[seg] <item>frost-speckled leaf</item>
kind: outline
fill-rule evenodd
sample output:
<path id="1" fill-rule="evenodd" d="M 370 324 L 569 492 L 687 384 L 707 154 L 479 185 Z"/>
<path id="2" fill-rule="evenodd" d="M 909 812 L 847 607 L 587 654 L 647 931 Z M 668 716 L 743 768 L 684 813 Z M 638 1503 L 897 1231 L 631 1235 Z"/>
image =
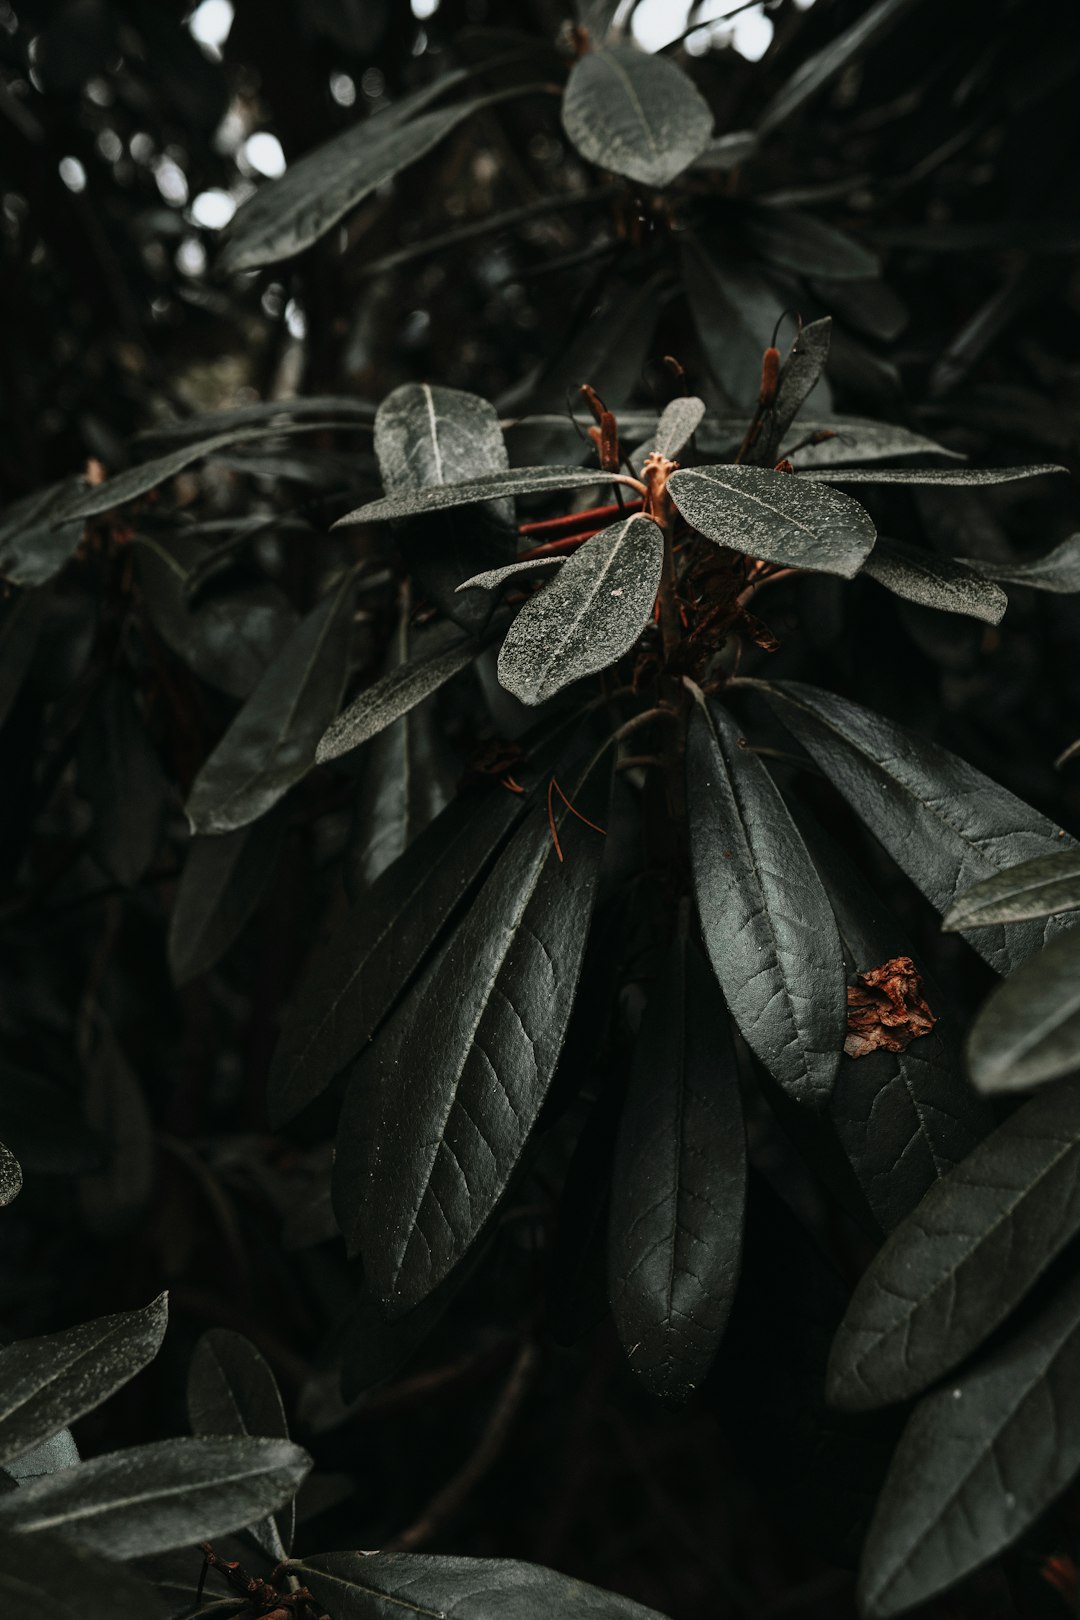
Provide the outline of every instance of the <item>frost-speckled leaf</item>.
<path id="1" fill-rule="evenodd" d="M 1074 849 L 1016 864 L 963 892 L 942 919 L 942 929 L 950 931 L 1043 917 L 1080 908 L 1080 850 Z"/>
<path id="2" fill-rule="evenodd" d="M 562 102 L 562 120 L 567 136 L 582 156 L 599 167 L 652 187 L 665 187 L 704 152 L 712 135 L 713 117 L 709 107 L 686 74 L 671 61 L 624 44 L 587 51 L 572 67 Z"/>
<path id="3" fill-rule="evenodd" d="M 875 529 L 869 514 L 854 500 L 787 474 L 747 466 L 719 465 L 679 470 L 669 478 L 668 489 L 680 512 L 694 528 L 717 544 L 765 561 L 850 577 L 857 573 L 875 543 Z"/>
<path id="4" fill-rule="evenodd" d="M 808 481 L 830 483 L 871 483 L 905 485 L 970 486 L 987 486 L 1015 482 L 1047 474 L 1062 473 L 1068 470 L 1054 463 L 1027 466 L 992 468 L 951 467 L 947 468 L 861 468 L 849 471 L 818 468 L 809 468 L 798 475 Z"/>
<path id="5" fill-rule="evenodd" d="M 540 1566 L 511 1560 L 389 1553 L 332 1552 L 294 1561 L 289 1567 L 338 1620 L 472 1620 L 666 1620 L 662 1615 L 629 1599 Z"/>
<path id="6" fill-rule="evenodd" d="M 0 1208 L 8 1205 L 18 1196 L 23 1184 L 23 1176 L 21 1167 L 17 1158 L 6 1145 L 0 1142 Z"/>
<path id="7" fill-rule="evenodd" d="M 1008 596 L 997 584 L 961 561 L 895 541 L 880 538 L 864 564 L 863 573 L 896 595 L 921 605 L 978 619 L 990 624 L 999 624 L 1008 606 Z"/>
<path id="8" fill-rule="evenodd" d="M 748 460 L 753 464 L 768 467 L 775 465 L 784 439 L 805 402 L 821 379 L 828 357 L 831 344 L 832 322 L 829 316 L 801 327 L 781 371 L 775 402 L 770 412 L 766 413 L 759 436 L 750 447 Z M 797 441 L 810 437 L 810 432 L 801 425 Z"/>
<path id="9" fill-rule="evenodd" d="M 615 1153 L 608 1236 L 608 1280 L 613 1316 L 631 1370 L 658 1398 L 684 1401 L 701 1385 L 715 1358 L 729 1316 L 740 1268 L 747 1179 L 745 1135 L 736 1060 L 723 999 L 711 970 L 695 941 L 683 936 L 670 947 L 665 968 L 653 986 L 635 1047 Z"/>
<path id="10" fill-rule="evenodd" d="M 638 513 L 610 526 L 583 544 L 564 564 L 554 579 L 525 603 L 508 632 L 499 653 L 498 672 L 501 685 L 526 704 L 537 705 L 571 683 L 611 666 L 633 647 L 652 615 L 663 566 L 663 531 L 652 519 Z"/>
<path id="11" fill-rule="evenodd" d="M 687 795 L 694 886 L 706 949 L 735 1021 L 757 1059 L 796 1100 L 818 1104 L 829 1098 L 847 1030 L 845 964 L 835 921 L 822 883 L 782 798 L 760 757 L 739 746 L 739 731 L 731 716 L 715 705 L 699 704 L 691 718 L 687 746 Z"/>
<path id="12" fill-rule="evenodd" d="M 151 1361 L 162 1342 L 167 1322 L 167 1296 L 163 1294 L 144 1309 L 99 1318 L 56 1334 L 15 1342 L 0 1349 L 0 1462 L 5 1462 L 45 1442 L 60 1429 L 103 1402 Z"/>
<path id="13" fill-rule="evenodd" d="M 836 465 L 850 465 L 915 455 L 932 455 L 948 459 L 963 460 L 961 454 L 907 428 L 891 423 L 853 416 L 820 417 L 808 418 L 800 416 L 781 447 L 785 451 L 790 445 L 819 432 L 827 432 L 835 435 L 815 445 L 807 445 L 795 454 L 795 463 L 802 471 Z"/>
<path id="14" fill-rule="evenodd" d="M 659 418 L 653 443 L 654 451 L 668 459 L 674 459 L 693 436 L 706 414 L 705 402 L 696 396 L 682 396 L 670 401 Z"/>
<path id="15" fill-rule="evenodd" d="M 1021 585 L 1032 589 L 1063 594 L 1080 593 L 1080 534 L 1068 537 L 1044 556 L 1027 561 L 1004 562 L 970 558 L 963 559 L 967 565 L 989 578 L 1009 584 Z"/>
<path id="16" fill-rule="evenodd" d="M 333 528 L 356 524 L 403 518 L 518 494 L 552 492 L 613 482 L 630 483 L 626 476 L 603 472 L 598 469 L 547 467 L 527 467 L 498 472 L 459 483 L 432 486 L 393 493 L 365 504 L 337 520 Z"/>
<path id="17" fill-rule="evenodd" d="M 481 643 L 471 638 L 460 638 L 430 654 L 396 666 L 360 693 L 324 732 L 318 743 L 315 758 L 321 764 L 353 750 L 388 727 L 474 661 L 481 649 Z"/>
<path id="18" fill-rule="evenodd" d="M 946 912 L 957 895 L 977 881 L 1024 859 L 1078 846 L 1048 819 L 957 756 L 889 720 L 848 700 L 806 684 L 754 682 L 784 723 L 896 861 L 939 912 Z M 1009 973 L 1040 948 L 1047 937 L 1067 925 L 1068 918 L 1044 922 L 1032 921 L 970 931 L 964 937 L 1000 973 Z"/>
<path id="19" fill-rule="evenodd" d="M 566 559 L 558 555 L 520 560 L 505 566 L 482 572 L 462 582 L 456 589 L 461 590 L 476 588 L 495 589 L 515 577 L 541 569 L 561 566 Z"/>
<path id="20" fill-rule="evenodd" d="M 1024 1090 L 1080 1069 L 1080 929 L 1073 927 L 1032 957 L 990 995 L 969 1032 L 967 1051 L 970 1072 L 975 1085 L 983 1092 Z M 1076 913 L 1058 920 L 1076 924 Z"/>
<path id="21" fill-rule="evenodd" d="M 918 1606 L 1015 1542 L 1068 1485 L 1080 1467 L 1080 1284 L 1074 1278 L 1037 1318 L 970 1371 L 924 1399 L 914 1411 L 900 1439 L 863 1549 L 858 1585 L 860 1612 L 870 1620 L 880 1620 Z"/>
<path id="22" fill-rule="evenodd" d="M 1036 1097 L 1012 1115 L 927 1192 L 911 1214 L 893 1231 L 858 1283 L 832 1346 L 828 1378 L 829 1400 L 846 1410 L 863 1410 L 913 1397 L 961 1363 L 1005 1320 L 1080 1227 L 1080 1086 L 1073 1081 Z"/>

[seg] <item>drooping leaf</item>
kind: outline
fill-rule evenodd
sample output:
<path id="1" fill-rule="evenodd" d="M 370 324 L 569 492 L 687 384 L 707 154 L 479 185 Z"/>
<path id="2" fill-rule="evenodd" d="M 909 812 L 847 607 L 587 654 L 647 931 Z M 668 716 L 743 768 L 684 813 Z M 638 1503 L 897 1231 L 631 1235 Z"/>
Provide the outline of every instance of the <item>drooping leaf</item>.
<path id="1" fill-rule="evenodd" d="M 1080 1068 L 1080 929 L 1074 928 L 1050 942 L 989 995 L 970 1030 L 967 1048 L 969 1069 L 975 1085 L 983 1092 L 1027 1090 Z M 1073 913 L 1059 921 L 1074 924 L 1078 919 Z"/>
<path id="2" fill-rule="evenodd" d="M 143 1309 L 104 1317 L 56 1334 L 15 1342 L 0 1349 L 0 1461 L 6 1462 L 49 1439 L 58 1430 L 104 1401 L 152 1360 L 160 1346 L 167 1322 L 167 1298 L 164 1294 Z"/>
<path id="3" fill-rule="evenodd" d="M 626 1598 L 539 1566 L 510 1560 L 388 1553 L 369 1555 L 337 1551 L 293 1561 L 289 1566 L 338 1620 L 416 1620 L 430 1616 L 453 1616 L 453 1620 L 558 1620 L 665 1620 L 661 1615 Z"/>
<path id="4" fill-rule="evenodd" d="M 606 170 L 653 187 L 665 187 L 705 151 L 712 133 L 713 117 L 709 107 L 686 74 L 671 61 L 624 44 L 586 51 L 572 67 L 562 102 L 562 125 L 575 148 L 589 161 Z"/>
<path id="5" fill-rule="evenodd" d="M 880 262 L 876 255 L 849 236 L 809 214 L 773 204 L 762 204 L 748 210 L 742 226 L 750 245 L 765 260 L 802 276 L 817 276 L 837 280 L 861 280 L 874 277 L 880 273 Z"/>
<path id="6" fill-rule="evenodd" d="M 946 912 L 957 895 L 980 879 L 1027 858 L 1077 846 L 1042 815 L 953 754 L 861 706 L 804 683 L 755 683 L 785 724 L 905 872 L 940 912 Z M 1062 922 L 1026 922 L 972 931 L 964 936 L 998 972 L 1009 973 L 1040 947 L 1047 936 L 1062 926 Z"/>
<path id="7" fill-rule="evenodd" d="M 776 463 L 782 444 L 804 403 L 821 379 L 830 349 L 832 321 L 826 317 L 801 327 L 781 372 L 775 402 L 766 419 L 759 437 L 750 447 L 749 458 L 752 464 L 770 467 Z M 803 430 L 801 438 L 810 436 Z"/>
<path id="8" fill-rule="evenodd" d="M 957 1366 L 1002 1323 L 1080 1226 L 1080 1087 L 1071 1082 L 1033 1099 L 1010 1117 L 927 1192 L 911 1215 L 892 1233 L 859 1282 L 835 1340 L 829 1366 L 829 1399 L 846 1410 L 860 1410 L 912 1397 Z"/>
<path id="9" fill-rule="evenodd" d="M 961 930 L 993 924 L 1045 917 L 1056 913 L 1080 909 L 1080 850 L 1073 849 L 1019 863 L 961 893 L 942 919 L 942 930 Z"/>
<path id="10" fill-rule="evenodd" d="M 254 1521 L 289 1501 L 310 1467 L 310 1459 L 300 1447 L 280 1439 L 198 1437 L 165 1440 L 102 1455 L 55 1474 L 32 1480 L 0 1499 L 0 1530 L 28 1537 L 49 1531 L 108 1557 L 128 1559 L 219 1537 Z"/>
<path id="11" fill-rule="evenodd" d="M 317 744 L 339 704 L 346 680 L 351 636 L 355 575 L 350 571 L 296 627 L 199 773 L 188 800 L 187 813 L 195 834 L 224 834 L 245 826 L 267 812 L 315 764 Z"/>
<path id="12" fill-rule="evenodd" d="M 842 1051 L 846 1026 L 845 970 L 837 928 L 827 896 L 795 824 L 760 757 L 739 745 L 739 730 L 731 716 L 717 706 L 702 703 L 691 716 L 687 746 L 687 798 L 694 886 L 706 949 L 733 1016 L 748 1045 L 769 1072 L 797 1100 L 819 1105 L 829 1097 Z"/>
<path id="13" fill-rule="evenodd" d="M 781 299 L 746 258 L 733 256 L 727 246 L 714 238 L 686 232 L 682 246 L 682 273 L 692 316 L 709 368 L 733 407 L 750 406 L 758 395 L 761 378 L 762 356 L 784 311 Z M 722 448 L 740 443 L 746 424 L 744 419 L 733 436 Z"/>
<path id="14" fill-rule="evenodd" d="M 421 114 L 422 103 L 450 86 L 451 74 L 408 99 L 409 104 L 359 123 L 290 164 L 284 175 L 259 189 L 238 212 L 232 224 L 219 262 L 226 272 L 249 270 L 291 258 L 316 242 L 379 187 L 428 154 L 469 116 L 506 97 L 505 90 Z"/>
<path id="15" fill-rule="evenodd" d="M 54 527 L 53 513 L 83 487 L 77 480 L 70 479 L 35 492 L 6 507 L 0 517 L 0 578 L 22 587 L 40 586 L 49 582 L 70 558 L 83 535 L 82 522 L 68 522 Z"/>
<path id="16" fill-rule="evenodd" d="M 967 565 L 987 577 L 1001 582 L 1025 586 L 1032 589 L 1064 594 L 1080 593 L 1080 535 L 1072 535 L 1041 557 L 1030 561 L 1003 562 L 971 558 L 963 559 Z"/>
<path id="17" fill-rule="evenodd" d="M 170 967 L 175 984 L 183 985 L 216 965 L 242 931 L 276 869 L 286 829 L 285 817 L 277 806 L 261 819 L 222 836 L 193 838 L 181 872 L 169 925 L 168 950 Z"/>
<path id="18" fill-rule="evenodd" d="M 572 1007 L 602 852 L 602 836 L 560 805 L 556 820 L 563 859 L 543 807 L 535 807 L 499 857 L 418 1001 L 389 1073 L 382 1073 L 379 1042 L 361 1061 L 352 1080 L 339 1133 L 334 1181 L 335 1208 L 350 1252 L 361 1252 L 374 1290 L 397 1311 L 417 1303 L 445 1278 L 474 1242 L 502 1195 L 535 1123 L 557 1061 Z M 599 768 L 576 790 L 566 787 L 581 814 L 603 825 L 607 772 Z"/>
<path id="19" fill-rule="evenodd" d="M 460 483 L 429 486 L 415 490 L 391 494 L 370 502 L 338 519 L 334 527 L 404 518 L 518 494 L 552 492 L 613 482 L 629 483 L 625 475 L 607 473 L 597 469 L 546 467 L 528 467 L 490 474 Z"/>
<path id="20" fill-rule="evenodd" d="M 187 1393 L 188 1416 L 195 1436 L 245 1436 L 289 1439 L 289 1432 L 280 1392 L 271 1369 L 255 1346 L 241 1334 L 223 1329 L 213 1329 L 203 1335 L 196 1345 L 189 1370 Z M 276 1516 L 269 1515 L 252 1524 L 250 1531 L 268 1557 L 276 1563 L 286 1557 L 292 1540 L 295 1505 L 290 1499 Z"/>
<path id="21" fill-rule="evenodd" d="M 397 665 L 360 693 L 324 731 L 318 743 L 315 756 L 320 764 L 351 751 L 381 732 L 430 696 L 449 680 L 473 662 L 481 650 L 482 643 L 472 638 L 460 637 L 428 654 Z"/>
<path id="22" fill-rule="evenodd" d="M 349 419 L 371 424 L 376 408 L 367 401 L 350 395 L 301 395 L 265 400 L 221 410 L 211 410 L 155 425 L 137 435 L 137 442 L 150 445 L 157 443 L 174 443 L 181 440 L 209 438 L 226 431 L 261 426 L 270 434 L 279 419 L 317 419 L 326 423 L 340 423 Z"/>
<path id="23" fill-rule="evenodd" d="M 8 1206 L 18 1195 L 23 1185 L 23 1175 L 21 1166 L 17 1158 L 6 1145 L 0 1142 L 0 1207 Z"/>
<path id="24" fill-rule="evenodd" d="M 767 105 L 758 120 L 758 132 L 761 136 L 785 121 L 831 81 L 863 50 L 882 39 L 887 31 L 917 0 L 876 0 L 847 30 L 835 37 L 818 52 L 804 60 L 792 76 Z"/>
<path id="25" fill-rule="evenodd" d="M 785 451 L 789 445 L 818 433 L 829 433 L 833 436 L 817 444 L 807 445 L 795 454 L 796 465 L 801 470 L 838 465 L 849 465 L 913 455 L 932 455 L 944 458 L 963 459 L 959 452 L 952 451 L 919 433 L 895 424 L 865 418 L 846 416 L 808 418 L 800 416 L 780 448 Z"/>
<path id="26" fill-rule="evenodd" d="M 862 565 L 875 542 L 875 529 L 869 514 L 858 503 L 829 489 L 812 486 L 800 478 L 760 468 L 721 465 L 680 469 L 668 480 L 668 489 L 678 509 L 693 527 L 717 544 L 774 563 L 852 577 Z"/>
<path id="27" fill-rule="evenodd" d="M 656 430 L 653 447 L 656 452 L 668 459 L 674 459 L 693 436 L 706 414 L 705 402 L 695 396 L 681 396 L 670 401 L 661 414 Z"/>
<path id="28" fill-rule="evenodd" d="M 880 538 L 864 564 L 863 573 L 896 595 L 924 606 L 979 619 L 990 624 L 1000 623 L 1008 605 L 1008 596 L 994 582 L 959 560 L 936 555 L 931 551 Z"/>
<path id="29" fill-rule="evenodd" d="M 153 1588 L 135 1573 L 118 1564 L 102 1560 L 97 1553 L 70 1544 L 58 1535 L 41 1533 L 30 1539 L 8 1534 L 0 1547 L 0 1611 L 13 1620 L 153 1620 L 163 1612 Z"/>
<path id="30" fill-rule="evenodd" d="M 860 1612 L 872 1620 L 903 1612 L 924 1602 L 1009 1547 L 1056 1498 L 1080 1469 L 1080 1287 L 1074 1279 L 1028 1327 L 963 1376 L 922 1400 L 912 1414 L 893 1459 L 863 1551 L 858 1586 Z"/>
<path id="31" fill-rule="evenodd" d="M 537 705 L 572 683 L 612 665 L 633 647 L 651 617 L 662 572 L 664 551 L 663 531 L 651 518 L 636 514 L 613 524 L 587 541 L 567 559 L 553 580 L 524 604 L 504 640 L 497 660 L 500 684 L 526 704 Z"/>
<path id="32" fill-rule="evenodd" d="M 496 589 L 504 583 L 522 574 L 545 568 L 560 567 L 566 559 L 556 554 L 548 557 L 525 559 L 478 574 L 462 582 L 456 589 L 461 590 L 480 588 L 489 590 Z"/>
<path id="33" fill-rule="evenodd" d="M 852 471 L 811 468 L 799 475 L 813 482 L 860 483 L 889 483 L 902 485 L 985 486 L 1014 482 L 1046 474 L 1065 472 L 1066 468 L 1051 464 L 993 468 L 952 467 L 946 468 L 860 468 Z"/>
<path id="34" fill-rule="evenodd" d="M 90 803 L 93 819 L 88 840 L 89 850 L 103 871 L 126 889 L 136 886 L 151 864 L 160 844 L 170 800 L 170 788 L 128 683 L 116 674 L 103 681 L 79 734 L 78 783 L 80 795 Z"/>
<path id="35" fill-rule="evenodd" d="M 745 1138 L 735 1052 L 728 1033 L 724 1003 L 711 970 L 693 940 L 683 936 L 671 947 L 664 970 L 654 985 L 636 1045 L 616 1149 L 609 1221 L 608 1258 L 609 1289 L 617 1331 L 632 1371 L 658 1398 L 682 1401 L 700 1387 L 715 1358 L 727 1322 L 739 1274 L 746 1189 Z"/>

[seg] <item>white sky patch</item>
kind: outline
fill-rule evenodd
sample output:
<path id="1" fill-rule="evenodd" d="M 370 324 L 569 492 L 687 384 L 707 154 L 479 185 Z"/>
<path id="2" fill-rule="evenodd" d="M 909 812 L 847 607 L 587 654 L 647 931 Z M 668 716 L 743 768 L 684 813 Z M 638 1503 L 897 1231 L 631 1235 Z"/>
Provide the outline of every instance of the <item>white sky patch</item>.
<path id="1" fill-rule="evenodd" d="M 198 194 L 191 205 L 191 216 L 195 223 L 207 229 L 216 230 L 224 228 L 231 220 L 236 210 L 236 200 L 227 192 L 216 187 Z"/>
<path id="2" fill-rule="evenodd" d="M 85 190 L 87 179 L 85 168 L 81 162 L 74 156 L 65 156 L 60 160 L 59 169 L 60 176 L 65 186 L 74 193 L 79 193 Z"/>
<path id="3" fill-rule="evenodd" d="M 694 23 L 715 25 L 701 27 L 687 39 L 686 48 L 689 55 L 702 55 L 712 47 L 727 43 L 748 60 L 757 61 L 763 56 L 772 40 L 774 27 L 762 4 L 732 15 L 736 0 L 706 0 L 694 13 Z M 673 5 L 670 0 L 642 0 L 633 13 L 631 28 L 633 39 L 647 52 L 656 52 L 684 34 L 688 26 L 691 13 L 690 5 Z M 812 4 L 814 0 L 803 0 L 804 5 Z"/>
<path id="4" fill-rule="evenodd" d="M 188 27 L 193 37 L 211 59 L 220 61 L 223 47 L 228 37 L 234 17 L 234 6 L 230 0 L 201 0 L 188 20 Z"/>
<path id="5" fill-rule="evenodd" d="M 274 179 L 283 175 L 286 169 L 286 161 L 282 147 L 277 137 L 266 131 L 253 134 L 245 142 L 243 150 L 246 161 L 255 172 L 268 178 Z"/>
<path id="6" fill-rule="evenodd" d="M 440 0 L 410 0 L 412 15 L 419 20 L 425 20 L 433 16 L 439 7 Z"/>

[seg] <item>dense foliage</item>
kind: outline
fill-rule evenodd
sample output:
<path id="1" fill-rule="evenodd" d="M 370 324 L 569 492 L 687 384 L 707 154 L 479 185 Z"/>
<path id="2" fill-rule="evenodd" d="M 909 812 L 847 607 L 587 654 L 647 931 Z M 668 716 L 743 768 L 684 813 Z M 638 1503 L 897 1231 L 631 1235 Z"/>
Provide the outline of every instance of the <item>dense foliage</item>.
<path id="1" fill-rule="evenodd" d="M 1080 1448 L 1080 852 L 1076 374 L 1080 37 L 1054 1 L 786 0 L 731 11 L 685 4 L 468 0 L 204 0 L 20 0 L 0 5 L 0 245 L 10 321 L 2 356 L 0 563 L 0 1024 L 0 1611 L 16 1620 L 240 1614 L 250 1620 L 649 1620 L 778 1615 L 1057 1616 L 1076 1612 Z"/>

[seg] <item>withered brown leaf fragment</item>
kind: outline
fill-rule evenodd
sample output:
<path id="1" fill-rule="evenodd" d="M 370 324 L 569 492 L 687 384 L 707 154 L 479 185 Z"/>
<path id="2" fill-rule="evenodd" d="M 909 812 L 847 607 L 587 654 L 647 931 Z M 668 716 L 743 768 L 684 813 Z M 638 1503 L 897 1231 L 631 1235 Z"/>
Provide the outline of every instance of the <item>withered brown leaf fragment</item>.
<path id="1" fill-rule="evenodd" d="M 879 1049 L 895 1052 L 904 1051 L 914 1039 L 930 1033 L 937 1021 L 923 997 L 923 981 L 910 957 L 897 957 L 857 975 L 857 984 L 848 988 L 848 1033 L 844 1045 L 844 1053 L 856 1059 Z"/>

